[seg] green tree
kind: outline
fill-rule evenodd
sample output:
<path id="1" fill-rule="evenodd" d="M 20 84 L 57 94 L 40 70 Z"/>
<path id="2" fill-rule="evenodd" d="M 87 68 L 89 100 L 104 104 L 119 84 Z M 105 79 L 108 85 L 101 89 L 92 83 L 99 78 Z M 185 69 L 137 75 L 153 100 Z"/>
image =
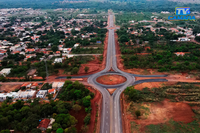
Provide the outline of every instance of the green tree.
<path id="1" fill-rule="evenodd" d="M 90 113 L 88 114 L 87 115 L 84 119 L 85 126 L 86 125 L 88 125 L 90 123 L 91 115 Z"/>
<path id="2" fill-rule="evenodd" d="M 53 94 L 47 94 L 48 100 L 51 100 L 53 98 Z"/>
<path id="3" fill-rule="evenodd" d="M 35 128 L 31 130 L 31 133 L 41 133 L 41 130 L 36 128 Z"/>
<path id="4" fill-rule="evenodd" d="M 120 42 L 128 42 L 129 40 L 128 36 L 124 35 L 121 35 L 119 39 Z"/>
<path id="5" fill-rule="evenodd" d="M 59 128 L 61 128 L 61 125 L 57 123 L 55 123 L 52 125 L 52 129 L 55 131 Z"/>
<path id="6" fill-rule="evenodd" d="M 23 129 L 24 133 L 26 133 L 29 129 L 29 127 L 27 126 L 23 126 L 22 131 Z"/>
<path id="7" fill-rule="evenodd" d="M 52 52 L 53 51 L 54 52 L 58 51 L 58 46 L 54 45 L 51 47 Z"/>
<path id="8" fill-rule="evenodd" d="M 48 129 L 47 128 L 46 133 L 51 133 L 51 129 Z"/>
<path id="9" fill-rule="evenodd" d="M 44 72 L 43 72 L 42 71 L 41 76 L 43 79 L 43 81 L 46 77 L 46 73 Z"/>
<path id="10" fill-rule="evenodd" d="M 74 67 L 72 70 L 72 74 L 77 74 L 79 70 L 77 67 Z"/>
<path id="11" fill-rule="evenodd" d="M 56 133 L 63 133 L 65 131 L 61 128 L 58 128 L 56 131 Z"/>
<path id="12" fill-rule="evenodd" d="M 10 133 L 10 130 L 6 129 L 7 130 L 2 130 L 0 133 Z"/>
<path id="13" fill-rule="evenodd" d="M 140 99 L 141 98 L 140 91 L 139 91 L 135 89 L 133 88 L 135 87 L 127 87 L 127 88 L 124 92 L 125 95 L 128 95 L 128 99 L 134 101 L 134 102 Z"/>
<path id="14" fill-rule="evenodd" d="M 141 116 L 141 114 L 140 110 L 136 110 L 135 113 L 135 114 L 138 120 L 139 116 Z"/>
<path id="15" fill-rule="evenodd" d="M 86 74 L 89 70 L 89 67 L 86 66 L 84 69 Z"/>
<path id="16" fill-rule="evenodd" d="M 72 109 L 77 112 L 80 110 L 81 110 L 81 106 L 77 104 L 76 104 L 72 106 Z"/>
<path id="17" fill-rule="evenodd" d="M 84 125 L 81 127 L 81 133 L 87 133 L 89 128 L 88 126 Z"/>

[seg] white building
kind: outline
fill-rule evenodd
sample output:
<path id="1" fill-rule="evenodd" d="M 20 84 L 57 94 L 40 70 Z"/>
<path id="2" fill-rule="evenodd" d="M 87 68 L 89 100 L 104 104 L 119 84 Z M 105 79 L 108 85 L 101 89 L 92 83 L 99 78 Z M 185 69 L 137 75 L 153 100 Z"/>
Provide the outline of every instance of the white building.
<path id="1" fill-rule="evenodd" d="M 78 47 L 79 46 L 81 45 L 79 43 L 75 43 L 77 44 L 74 44 L 74 48 Z"/>
<path id="2" fill-rule="evenodd" d="M 22 91 L 21 90 L 17 92 L 4 93 L 0 93 L 0 101 L 2 101 L 6 100 L 7 97 L 15 99 L 22 99 L 23 98 L 24 99 L 31 98 L 35 95 L 36 91 L 37 90 L 33 90 L 29 89 L 30 90 Z"/>
<path id="3" fill-rule="evenodd" d="M 44 98 L 46 96 L 47 92 L 47 90 L 40 90 L 36 95 L 37 98 Z"/>
<path id="4" fill-rule="evenodd" d="M 171 12 L 165 11 L 161 11 L 162 14 L 169 14 Z"/>
<path id="5" fill-rule="evenodd" d="M 177 41 L 190 41 L 190 39 L 186 37 L 182 37 L 177 39 L 179 40 Z"/>
<path id="6" fill-rule="evenodd" d="M 7 97 L 12 98 L 16 97 L 17 93 L 18 92 L 12 92 L 8 93 L 0 93 L 0 101 L 2 101 L 6 100 Z"/>
<path id="7" fill-rule="evenodd" d="M 26 98 L 31 98 L 35 95 L 36 91 L 37 90 L 33 90 L 29 89 L 30 90 L 23 91 L 19 90 L 21 91 L 18 91 L 18 93 L 15 98 L 22 99 L 20 98 L 28 99 Z"/>
<path id="8" fill-rule="evenodd" d="M 47 128 L 48 129 L 52 129 L 52 126 L 55 121 L 55 119 L 51 118 L 50 117 L 50 122 Z"/>
<path id="9" fill-rule="evenodd" d="M 62 58 L 55 58 L 54 63 L 62 63 Z"/>
<path id="10" fill-rule="evenodd" d="M 63 87 L 64 83 L 65 82 L 53 82 L 52 87 L 52 88 L 59 89 Z"/>
<path id="11" fill-rule="evenodd" d="M 4 75 L 2 76 L 6 77 L 6 75 L 10 74 L 11 70 L 11 68 L 5 68 L 0 71 L 0 75 Z"/>

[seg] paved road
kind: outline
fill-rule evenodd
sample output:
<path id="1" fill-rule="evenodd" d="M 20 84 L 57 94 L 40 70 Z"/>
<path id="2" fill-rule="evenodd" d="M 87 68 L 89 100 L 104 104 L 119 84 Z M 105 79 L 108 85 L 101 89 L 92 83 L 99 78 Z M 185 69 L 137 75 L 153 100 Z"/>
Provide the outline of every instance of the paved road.
<path id="1" fill-rule="evenodd" d="M 122 127 L 121 113 L 120 100 L 120 96 L 123 91 L 129 86 L 135 85 L 134 84 L 135 80 L 134 76 L 143 77 L 164 77 L 168 75 L 145 75 L 147 76 L 131 74 L 122 71 L 118 69 L 117 65 L 116 52 L 115 44 L 114 31 L 113 29 L 109 29 L 108 44 L 106 62 L 106 68 L 102 71 L 93 75 L 88 78 L 88 83 L 90 83 L 91 84 L 101 92 L 103 96 L 101 124 L 101 133 L 121 133 L 123 132 Z M 116 73 L 120 73 L 120 75 L 122 75 L 127 78 L 127 80 L 124 84 L 116 85 L 115 87 L 117 88 L 113 95 L 111 96 L 106 89 L 107 88 L 113 88 L 113 86 L 106 85 L 100 85 L 100 84 L 96 82 L 96 78 L 106 73 L 110 73 L 111 72 L 106 72 L 112 68 Z M 154 81 L 152 82 L 167 81 L 164 79 L 150 79 L 148 80 L 143 80 L 135 82 L 137 83 L 150 82 Z M 110 14 L 110 19 L 108 28 L 114 26 L 113 17 L 115 16 L 111 15 Z"/>
<path id="2" fill-rule="evenodd" d="M 117 66 L 116 51 L 115 45 L 114 30 L 109 28 L 114 27 L 113 17 L 115 17 L 111 14 L 109 14 L 110 18 L 109 24 L 107 28 L 108 28 L 109 31 L 108 42 L 107 52 L 106 61 L 106 66 L 104 70 L 95 74 L 83 76 L 74 76 L 71 78 L 79 78 L 88 77 L 88 83 L 97 89 L 102 93 L 103 97 L 102 105 L 101 120 L 101 124 L 100 133 L 121 133 L 123 132 L 122 127 L 121 113 L 120 100 L 120 96 L 123 91 L 129 86 L 145 82 L 152 82 L 167 81 L 164 79 L 153 79 L 143 80 L 135 82 L 135 76 L 140 77 L 164 77 L 168 75 L 139 75 L 127 73 L 120 70 L 119 70 Z M 96 82 L 96 78 L 103 75 L 108 74 L 113 74 L 113 73 L 122 75 L 127 78 L 126 82 L 121 84 L 112 86 L 108 85 L 103 85 Z M 113 87 L 117 88 L 115 92 L 111 95 L 109 93 L 106 88 L 115 88 Z M 107 72 L 112 68 L 115 72 Z M 57 79 L 62 78 L 67 78 L 65 77 L 57 77 Z"/>

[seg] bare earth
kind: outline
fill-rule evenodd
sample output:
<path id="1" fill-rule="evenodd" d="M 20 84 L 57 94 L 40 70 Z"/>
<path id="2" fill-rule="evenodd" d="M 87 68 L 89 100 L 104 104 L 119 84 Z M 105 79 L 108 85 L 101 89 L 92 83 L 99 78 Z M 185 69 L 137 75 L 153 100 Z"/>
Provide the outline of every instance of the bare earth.
<path id="1" fill-rule="evenodd" d="M 21 85 L 17 84 L 19 85 L 12 84 L 8 85 L 2 84 L 4 85 L 0 86 L 0 90 L 2 91 L 9 92 L 14 91 L 16 89 L 22 87 L 20 86 L 24 83 L 21 83 Z"/>
<path id="2" fill-rule="evenodd" d="M 102 83 L 100 84 L 113 85 L 120 84 L 125 82 L 126 80 L 126 78 L 120 75 L 105 75 L 101 76 L 97 78 L 97 82 Z"/>
<path id="3" fill-rule="evenodd" d="M 128 103 L 124 100 L 124 96 L 122 96 L 122 105 L 123 121 L 124 133 L 132 133 L 131 130 L 131 122 L 135 122 L 138 125 L 139 129 L 135 130 L 134 133 L 138 133 L 145 132 L 145 126 L 152 124 L 156 124 L 165 123 L 172 119 L 175 121 L 181 121 L 185 123 L 188 123 L 193 121 L 194 119 L 194 114 L 191 107 L 187 104 L 182 102 L 170 102 L 167 100 L 165 100 L 159 103 L 144 103 L 136 105 L 134 103 L 134 110 L 131 109 L 133 108 L 130 108 L 130 103 Z M 140 110 L 142 114 L 139 119 L 135 119 L 137 118 L 131 114 L 130 110 L 134 111 L 135 110 L 137 110 L 138 106 L 142 107 L 140 106 L 147 108 L 145 109 L 140 109 Z"/>

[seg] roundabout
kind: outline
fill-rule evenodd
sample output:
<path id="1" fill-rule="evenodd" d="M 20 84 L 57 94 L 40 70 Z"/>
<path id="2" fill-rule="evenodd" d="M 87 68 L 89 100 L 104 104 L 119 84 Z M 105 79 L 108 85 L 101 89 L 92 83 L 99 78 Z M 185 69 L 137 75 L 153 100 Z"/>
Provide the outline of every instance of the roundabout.
<path id="1" fill-rule="evenodd" d="M 121 75 L 111 74 L 107 74 L 109 75 L 104 75 L 97 78 L 96 81 L 101 84 L 108 85 L 114 85 L 121 84 L 127 81 L 126 77 L 125 77 Z"/>

